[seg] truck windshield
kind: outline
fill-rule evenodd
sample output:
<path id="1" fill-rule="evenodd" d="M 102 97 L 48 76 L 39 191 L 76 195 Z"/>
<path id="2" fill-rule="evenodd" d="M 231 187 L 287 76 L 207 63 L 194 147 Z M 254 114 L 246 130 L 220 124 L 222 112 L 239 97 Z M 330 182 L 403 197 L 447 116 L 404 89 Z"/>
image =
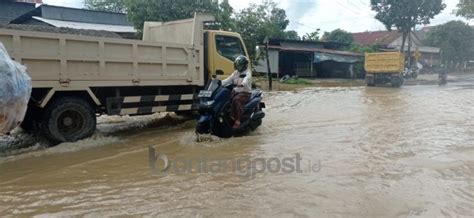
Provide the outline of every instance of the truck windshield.
<path id="1" fill-rule="evenodd" d="M 239 38 L 230 36 L 216 36 L 216 44 L 217 52 L 224 57 L 232 61 L 234 61 L 237 56 L 241 55 L 245 55 L 242 44 Z"/>

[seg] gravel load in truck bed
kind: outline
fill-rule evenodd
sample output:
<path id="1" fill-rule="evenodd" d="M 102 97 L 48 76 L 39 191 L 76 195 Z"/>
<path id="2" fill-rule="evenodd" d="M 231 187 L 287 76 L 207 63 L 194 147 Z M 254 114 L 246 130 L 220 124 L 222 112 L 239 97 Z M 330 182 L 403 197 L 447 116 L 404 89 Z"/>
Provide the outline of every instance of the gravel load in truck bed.
<path id="1" fill-rule="evenodd" d="M 34 31 L 52 33 L 69 34 L 87 36 L 101 37 L 112 38 L 122 38 L 117 34 L 113 32 L 106 31 L 90 30 L 83 29 L 61 28 L 45 26 L 34 25 L 12 24 L 7 24 L 5 25 L 0 25 L 0 28 L 9 29 L 19 30 L 30 31 Z"/>

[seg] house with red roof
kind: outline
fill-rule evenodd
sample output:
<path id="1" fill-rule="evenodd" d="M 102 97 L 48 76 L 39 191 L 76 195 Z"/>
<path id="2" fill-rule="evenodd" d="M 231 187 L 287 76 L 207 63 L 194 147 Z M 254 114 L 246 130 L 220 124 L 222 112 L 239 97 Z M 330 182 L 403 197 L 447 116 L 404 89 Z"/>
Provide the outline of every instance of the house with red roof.
<path id="1" fill-rule="evenodd" d="M 375 46 L 381 50 L 392 51 L 396 51 L 401 49 L 403 42 L 403 36 L 401 32 L 395 31 L 378 31 L 370 32 L 366 32 L 354 33 L 353 34 L 354 43 L 359 45 L 366 46 Z M 419 62 L 425 66 L 431 67 L 440 63 L 440 57 L 441 53 L 440 48 L 424 46 L 421 41 L 419 37 L 415 33 L 411 33 L 411 47 L 412 57 L 418 51 L 421 55 Z M 407 52 L 409 42 L 408 38 L 405 42 L 404 51 Z"/>

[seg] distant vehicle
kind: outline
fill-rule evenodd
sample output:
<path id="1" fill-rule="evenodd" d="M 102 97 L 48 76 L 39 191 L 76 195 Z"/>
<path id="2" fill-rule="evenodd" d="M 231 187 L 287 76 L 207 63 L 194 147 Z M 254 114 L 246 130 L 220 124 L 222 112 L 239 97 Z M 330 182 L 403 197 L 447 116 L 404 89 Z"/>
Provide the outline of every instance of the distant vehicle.
<path id="1" fill-rule="evenodd" d="M 158 112 L 186 112 L 198 109 L 197 95 L 213 74 L 221 75 L 233 73 L 233 58 L 242 55 L 249 57 L 240 34 L 229 32 L 205 30 L 205 23 L 214 21 L 214 16 L 197 14 L 191 19 L 168 22 L 144 22 L 143 40 L 134 40 L 15 30 L 9 29 L 0 29 L 0 40 L 14 59 L 27 66 L 33 82 L 33 91 L 26 116 L 21 126 L 27 131 L 40 130 L 54 144 L 75 141 L 91 136 L 96 128 L 96 116 L 103 114 L 112 115 L 140 115 Z"/>
<path id="2" fill-rule="evenodd" d="M 443 70 L 439 72 L 438 77 L 438 84 L 439 86 L 443 86 L 447 84 L 447 79 L 448 75 L 447 73 L 447 69 L 443 69 Z"/>
<path id="3" fill-rule="evenodd" d="M 405 70 L 403 72 L 403 78 L 406 79 L 411 79 L 409 78 L 417 79 L 417 78 L 420 73 L 421 69 L 417 67 L 413 67 L 411 68 L 405 68 Z"/>
<path id="4" fill-rule="evenodd" d="M 250 101 L 245 106 L 244 112 L 242 116 L 240 129 L 234 130 L 233 127 L 233 121 L 230 117 L 231 97 L 231 93 L 234 87 L 232 84 L 226 86 L 222 86 L 221 80 L 215 79 L 206 87 L 207 88 L 199 93 L 200 103 L 200 117 L 196 129 L 196 134 L 211 134 L 223 138 L 229 138 L 236 134 L 243 133 L 247 131 L 252 131 L 258 128 L 262 124 L 262 120 L 265 116 L 265 113 L 261 110 L 266 107 L 262 100 L 262 92 L 259 90 L 252 90 Z"/>
<path id="5" fill-rule="evenodd" d="M 404 62 L 404 54 L 397 52 L 381 52 L 379 53 L 365 53 L 365 60 L 366 82 L 368 86 L 375 86 L 379 84 L 385 84 L 390 83 L 394 87 L 398 88 L 402 86 L 404 82 L 404 78 L 403 73 L 405 69 Z"/>

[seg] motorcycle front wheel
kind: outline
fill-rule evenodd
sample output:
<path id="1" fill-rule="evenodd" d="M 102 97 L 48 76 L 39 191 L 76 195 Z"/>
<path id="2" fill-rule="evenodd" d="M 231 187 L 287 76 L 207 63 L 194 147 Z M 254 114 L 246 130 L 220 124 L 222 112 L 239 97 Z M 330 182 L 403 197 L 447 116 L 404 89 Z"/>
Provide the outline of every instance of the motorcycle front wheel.
<path id="1" fill-rule="evenodd" d="M 212 127 L 212 134 L 217 136 L 221 138 L 229 138 L 233 136 L 234 135 L 234 131 L 233 126 L 234 122 L 230 117 L 230 105 L 229 103 L 224 106 L 224 107 L 220 115 L 217 119 L 214 120 Z"/>

